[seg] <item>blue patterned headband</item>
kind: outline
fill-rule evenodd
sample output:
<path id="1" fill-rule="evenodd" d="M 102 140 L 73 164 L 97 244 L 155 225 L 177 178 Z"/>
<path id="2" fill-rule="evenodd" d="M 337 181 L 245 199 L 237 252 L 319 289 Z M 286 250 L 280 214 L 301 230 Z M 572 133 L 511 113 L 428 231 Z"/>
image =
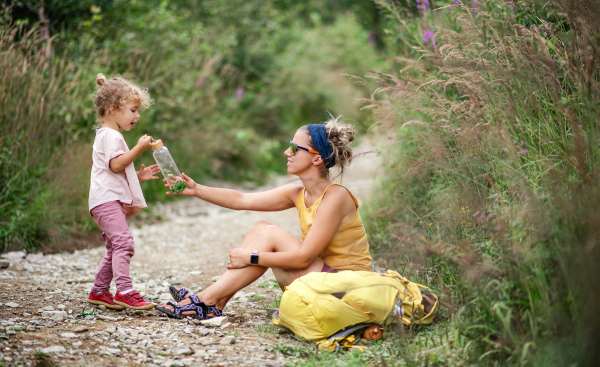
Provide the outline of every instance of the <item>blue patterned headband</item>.
<path id="1" fill-rule="evenodd" d="M 320 154 L 323 159 L 326 168 L 332 168 L 335 164 L 335 157 L 332 149 L 327 138 L 326 129 L 324 124 L 308 124 L 307 126 L 313 142 L 317 150 Z"/>

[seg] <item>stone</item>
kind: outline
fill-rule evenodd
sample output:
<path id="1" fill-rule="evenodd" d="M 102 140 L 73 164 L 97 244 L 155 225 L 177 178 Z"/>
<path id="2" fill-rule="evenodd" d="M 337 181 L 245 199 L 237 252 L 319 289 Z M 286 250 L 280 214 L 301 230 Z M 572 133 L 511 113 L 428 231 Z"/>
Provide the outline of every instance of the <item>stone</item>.
<path id="1" fill-rule="evenodd" d="M 10 260 L 19 261 L 24 258 L 27 254 L 26 251 L 22 250 L 24 251 L 15 251 L 6 253 L 1 255 L 0 257 L 6 259 Z"/>
<path id="2" fill-rule="evenodd" d="M 46 311 L 52 311 L 54 310 L 53 306 L 49 305 L 50 306 L 46 306 L 41 309 L 41 310 Z"/>
<path id="3" fill-rule="evenodd" d="M 184 364 L 179 361 L 175 360 L 168 360 L 162 364 L 162 366 L 167 367 L 185 367 Z"/>
<path id="4" fill-rule="evenodd" d="M 76 328 L 75 328 L 74 332 L 78 333 L 82 333 L 88 331 L 89 329 L 85 326 L 80 326 Z"/>
<path id="5" fill-rule="evenodd" d="M 198 328 L 196 329 L 196 333 L 200 334 L 201 336 L 205 336 L 210 334 L 214 334 L 216 330 L 212 329 L 205 328 L 201 327 L 203 328 Z"/>
<path id="6" fill-rule="evenodd" d="M 56 320 L 63 320 L 67 318 L 67 313 L 64 311 L 43 311 L 42 313 L 42 317 Z"/>
<path id="7" fill-rule="evenodd" d="M 95 316 L 99 317 L 97 318 L 107 321 L 117 321 L 120 320 L 116 317 L 115 317 L 104 315 L 99 314 Z"/>
<path id="8" fill-rule="evenodd" d="M 186 347 L 187 348 L 181 348 L 174 350 L 170 351 L 173 353 L 171 354 L 182 355 L 190 355 L 194 352 L 191 349 Z"/>
<path id="9" fill-rule="evenodd" d="M 5 304 L 8 307 L 15 308 L 19 307 L 19 304 L 15 302 L 9 302 Z"/>
<path id="10" fill-rule="evenodd" d="M 8 261 L 3 260 L 1 261 L 0 262 L 0 268 L 8 268 L 10 266 L 10 262 Z"/>
<path id="11" fill-rule="evenodd" d="M 157 359 L 157 355 L 150 349 L 146 349 L 146 353 L 149 358 L 153 359 Z"/>
<path id="12" fill-rule="evenodd" d="M 233 324 L 229 322 L 227 322 L 220 327 L 221 330 L 231 327 Z"/>
<path id="13" fill-rule="evenodd" d="M 78 338 L 78 335 L 72 332 L 66 332 L 64 333 L 59 333 L 58 336 L 62 338 Z"/>
<path id="14" fill-rule="evenodd" d="M 185 365 L 183 366 L 192 366 L 196 365 L 195 360 L 194 358 L 185 358 L 180 360 L 181 363 Z"/>
<path id="15" fill-rule="evenodd" d="M 227 316 L 224 316 L 220 317 L 216 317 L 209 319 L 203 320 L 201 321 L 201 325 L 205 326 L 214 327 L 219 327 L 228 322 L 228 318 Z"/>
<path id="16" fill-rule="evenodd" d="M 235 344 L 236 340 L 234 336 L 225 336 L 220 340 L 219 344 L 224 345 L 226 345 Z"/>
<path id="17" fill-rule="evenodd" d="M 62 353 L 66 352 L 66 348 L 61 345 L 54 345 L 56 346 L 52 346 L 44 348 L 43 347 L 40 351 L 43 353 L 48 354 L 55 354 Z"/>
<path id="18" fill-rule="evenodd" d="M 117 348 L 105 348 L 105 351 L 112 355 L 119 356 L 121 355 L 121 349 Z"/>

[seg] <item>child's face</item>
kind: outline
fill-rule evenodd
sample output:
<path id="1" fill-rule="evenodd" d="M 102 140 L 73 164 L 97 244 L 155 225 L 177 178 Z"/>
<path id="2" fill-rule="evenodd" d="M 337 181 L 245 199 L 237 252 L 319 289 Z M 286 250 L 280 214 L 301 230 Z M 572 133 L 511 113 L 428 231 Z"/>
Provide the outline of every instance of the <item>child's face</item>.
<path id="1" fill-rule="evenodd" d="M 130 131 L 137 122 L 140 117 L 139 111 L 140 107 L 139 101 L 134 102 L 132 101 L 127 103 L 124 107 L 116 112 L 115 117 L 115 121 L 120 130 Z"/>

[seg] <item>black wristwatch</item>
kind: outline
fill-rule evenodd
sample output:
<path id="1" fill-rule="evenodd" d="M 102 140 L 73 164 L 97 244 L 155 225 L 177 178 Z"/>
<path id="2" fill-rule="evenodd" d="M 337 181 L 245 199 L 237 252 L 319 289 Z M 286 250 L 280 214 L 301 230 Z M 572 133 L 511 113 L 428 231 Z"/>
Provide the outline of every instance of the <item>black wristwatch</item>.
<path id="1" fill-rule="evenodd" d="M 251 254 L 251 259 L 250 263 L 254 265 L 257 265 L 258 263 L 258 259 L 259 251 L 257 250 L 253 250 Z"/>

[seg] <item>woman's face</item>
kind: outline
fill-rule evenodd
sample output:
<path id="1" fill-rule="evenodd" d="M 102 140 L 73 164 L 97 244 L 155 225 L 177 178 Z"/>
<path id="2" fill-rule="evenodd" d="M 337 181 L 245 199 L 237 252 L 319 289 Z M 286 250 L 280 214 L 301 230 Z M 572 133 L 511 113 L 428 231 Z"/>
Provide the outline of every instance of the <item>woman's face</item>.
<path id="1" fill-rule="evenodd" d="M 284 153 L 288 159 L 287 164 L 287 171 L 288 173 L 297 175 L 313 166 L 314 159 L 316 158 L 317 154 L 306 151 L 302 149 L 298 148 L 293 156 L 290 146 Z M 313 150 L 309 146 L 310 139 L 306 130 L 300 129 L 296 133 L 291 141 L 298 146 Z"/>

